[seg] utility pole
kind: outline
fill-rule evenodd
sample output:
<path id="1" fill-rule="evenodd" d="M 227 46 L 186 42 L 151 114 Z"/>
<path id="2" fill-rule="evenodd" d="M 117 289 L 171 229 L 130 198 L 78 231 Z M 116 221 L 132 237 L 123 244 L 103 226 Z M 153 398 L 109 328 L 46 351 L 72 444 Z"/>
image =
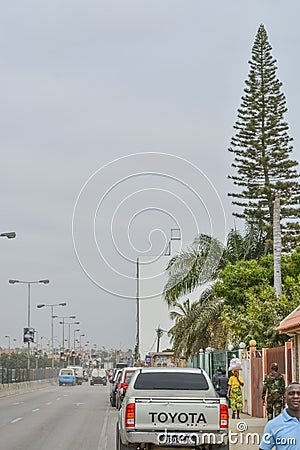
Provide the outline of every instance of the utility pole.
<path id="1" fill-rule="evenodd" d="M 157 330 L 156 328 L 157 338 L 157 350 L 156 350 L 158 354 L 160 347 L 160 340 L 163 335 L 163 334 L 165 331 L 160 328 L 160 327 L 159 325 Z"/>
<path id="2" fill-rule="evenodd" d="M 135 355 L 135 359 L 136 361 L 140 359 L 139 351 L 140 341 L 140 300 L 139 271 L 139 257 L 137 257 L 136 264 L 136 340 Z"/>
<path id="3" fill-rule="evenodd" d="M 281 209 L 280 206 L 280 197 L 278 193 L 276 193 L 274 202 L 273 211 L 273 245 L 274 267 L 274 287 L 277 298 L 281 294 L 282 290 L 281 263 L 282 245 L 281 233 L 280 216 Z"/>

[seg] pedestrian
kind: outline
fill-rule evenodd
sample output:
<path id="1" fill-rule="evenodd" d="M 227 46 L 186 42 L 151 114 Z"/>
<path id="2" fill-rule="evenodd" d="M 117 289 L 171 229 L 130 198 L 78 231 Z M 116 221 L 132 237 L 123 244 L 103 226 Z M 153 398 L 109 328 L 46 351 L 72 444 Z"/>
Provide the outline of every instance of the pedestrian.
<path id="1" fill-rule="evenodd" d="M 286 387 L 285 394 L 285 400 L 287 407 L 279 415 L 267 422 L 261 440 L 259 450 L 270 450 L 274 448 L 278 450 L 282 449 L 287 450 L 295 450 L 300 448 L 300 386 L 299 382 L 293 382 Z"/>
<path id="2" fill-rule="evenodd" d="M 227 397 L 228 389 L 228 382 L 229 378 L 227 377 L 225 369 L 221 368 L 221 373 L 218 378 L 217 383 L 216 391 L 220 398 L 221 397 Z"/>
<path id="3" fill-rule="evenodd" d="M 215 390 L 217 390 L 218 386 L 218 380 L 222 372 L 221 369 L 221 367 L 218 367 L 215 373 L 212 378 L 212 382 L 214 386 Z"/>
<path id="4" fill-rule="evenodd" d="M 264 379 L 262 395 L 263 404 L 266 405 L 267 411 L 268 421 L 279 415 L 282 411 L 283 403 L 285 392 L 285 383 L 283 375 L 278 371 L 278 364 L 275 362 L 273 362 L 270 367 L 270 371 Z"/>
<path id="5" fill-rule="evenodd" d="M 229 379 L 228 384 L 228 396 L 230 404 L 232 411 L 232 418 L 240 419 L 240 411 L 242 411 L 243 404 L 242 391 L 241 387 L 245 385 L 243 379 L 239 373 L 239 369 L 232 368 L 232 374 Z"/>

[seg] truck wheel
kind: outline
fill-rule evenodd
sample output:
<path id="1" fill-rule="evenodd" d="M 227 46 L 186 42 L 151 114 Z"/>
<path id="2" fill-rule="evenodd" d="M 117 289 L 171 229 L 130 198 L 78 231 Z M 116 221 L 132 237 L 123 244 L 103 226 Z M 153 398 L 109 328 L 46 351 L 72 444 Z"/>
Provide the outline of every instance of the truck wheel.
<path id="1" fill-rule="evenodd" d="M 118 426 L 117 424 L 116 431 L 116 450 L 129 450 L 130 448 L 129 446 L 122 444 L 119 432 Z"/>

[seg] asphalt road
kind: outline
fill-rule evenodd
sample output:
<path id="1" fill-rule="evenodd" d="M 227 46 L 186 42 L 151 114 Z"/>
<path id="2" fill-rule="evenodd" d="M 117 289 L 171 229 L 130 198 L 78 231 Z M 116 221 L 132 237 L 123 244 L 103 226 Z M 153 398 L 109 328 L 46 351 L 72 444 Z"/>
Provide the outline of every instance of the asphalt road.
<path id="1" fill-rule="evenodd" d="M 92 386 L 84 382 L 81 386 L 53 386 L 29 393 L 0 398 L 0 423 L 1 449 L 12 450 L 115 450 L 115 426 L 117 414 L 116 409 L 111 407 L 109 401 L 109 386 L 98 385 Z"/>
<path id="2" fill-rule="evenodd" d="M 109 385 L 105 386 L 98 385 L 90 386 L 88 382 L 82 385 L 73 387 L 61 386 L 53 386 L 24 394 L 18 394 L 11 396 L 0 398 L 0 449 L 6 450 L 115 450 L 115 427 L 117 416 L 117 410 L 111 407 L 109 401 Z M 233 434 L 230 449 L 235 450 L 258 450 L 258 444 L 256 440 L 247 439 L 247 433 L 261 435 L 265 423 L 265 419 L 255 419 L 248 416 L 242 415 L 241 421 L 231 421 L 230 427 Z M 244 424 L 243 428 L 238 429 L 238 423 Z"/>

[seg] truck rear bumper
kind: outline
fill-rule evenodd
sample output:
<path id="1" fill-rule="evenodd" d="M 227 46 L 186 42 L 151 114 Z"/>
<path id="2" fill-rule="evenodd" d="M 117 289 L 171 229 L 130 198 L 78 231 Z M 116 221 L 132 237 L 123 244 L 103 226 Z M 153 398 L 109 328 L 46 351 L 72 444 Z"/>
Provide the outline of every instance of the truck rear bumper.
<path id="1" fill-rule="evenodd" d="M 220 433 L 205 431 L 207 432 L 189 432 L 189 433 L 181 431 L 176 432 L 174 431 L 169 432 L 165 431 L 156 432 L 150 431 L 131 431 L 133 432 L 126 431 L 124 434 L 125 441 L 132 444 L 145 443 L 153 444 L 157 446 L 169 446 L 173 443 L 174 446 L 180 446 L 180 443 L 187 447 L 195 447 L 195 445 L 200 446 L 205 444 L 216 445 L 220 444 L 227 445 L 228 443 L 228 433 L 226 429 L 225 431 Z"/>

